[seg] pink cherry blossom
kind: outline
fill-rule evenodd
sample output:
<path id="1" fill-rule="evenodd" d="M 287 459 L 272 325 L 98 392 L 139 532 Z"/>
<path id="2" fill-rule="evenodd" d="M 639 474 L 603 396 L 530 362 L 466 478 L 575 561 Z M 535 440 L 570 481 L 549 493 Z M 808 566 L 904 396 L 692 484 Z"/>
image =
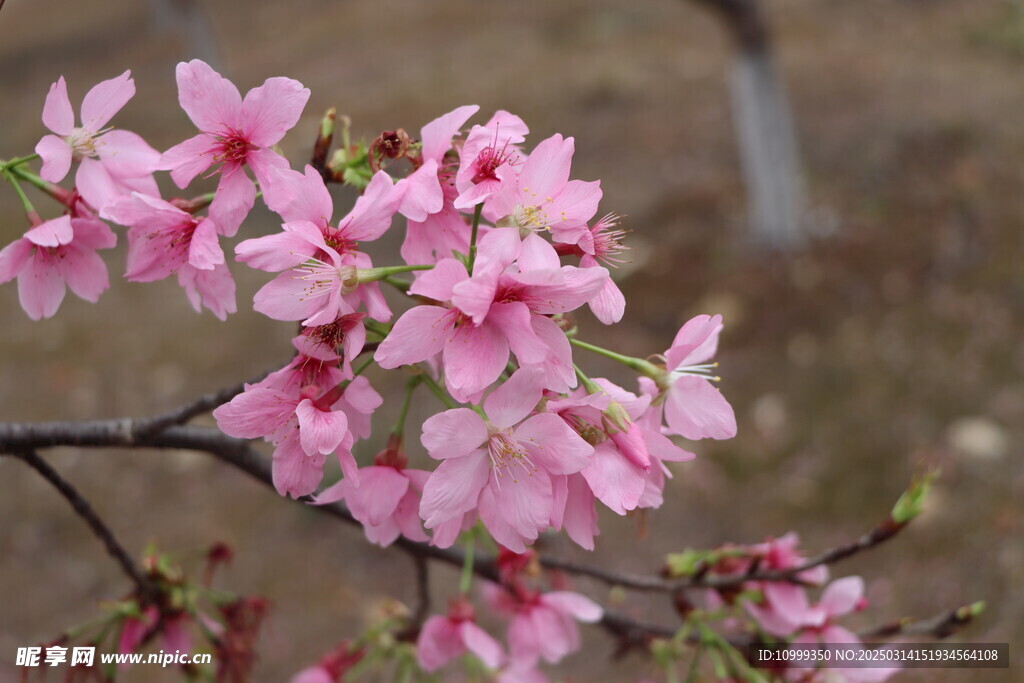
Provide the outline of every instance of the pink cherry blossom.
<path id="1" fill-rule="evenodd" d="M 431 475 L 424 487 L 420 513 L 429 529 L 475 509 L 495 540 L 515 552 L 523 552 L 549 524 L 553 504 L 552 475 L 572 474 L 584 468 L 593 452 L 592 448 L 555 415 L 548 413 L 531 414 L 541 396 L 539 372 L 522 368 L 488 396 L 484 404 L 485 419 L 469 408 L 452 409 L 429 418 L 423 425 L 422 442 L 431 457 L 444 461 Z"/>
<path id="2" fill-rule="evenodd" d="M 837 580 L 829 584 L 823 592 L 819 603 L 815 606 L 812 619 L 806 623 L 804 628 L 792 641 L 791 648 L 820 643 L 839 644 L 848 644 L 854 649 L 861 649 L 861 640 L 856 634 L 835 623 L 835 619 L 867 606 L 864 597 L 864 583 L 860 576 L 852 576 Z M 900 669 L 894 667 L 862 668 L 830 667 L 821 673 L 827 681 L 847 681 L 851 683 L 866 683 L 886 680 Z M 808 674 L 807 670 L 793 669 L 788 672 L 790 680 L 801 680 L 798 675 Z"/>
<path id="3" fill-rule="evenodd" d="M 200 60 L 178 63 L 176 74 L 180 104 L 201 133 L 171 148 L 161 156 L 157 168 L 169 171 L 178 187 L 184 189 L 194 177 L 216 164 L 220 179 L 210 213 L 222 235 L 233 236 L 255 202 L 256 188 L 244 171 L 244 166 L 249 166 L 262 185 L 272 183 L 271 169 L 288 167 L 287 161 L 271 149 L 298 120 L 311 93 L 300 82 L 287 78 L 270 78 L 261 86 L 250 90 L 243 99 L 234 85 Z"/>
<path id="4" fill-rule="evenodd" d="M 46 99 L 42 116 L 43 123 L 55 134 L 44 136 L 35 148 L 43 162 L 40 177 L 51 182 L 59 182 L 66 176 L 73 162 L 81 162 L 75 179 L 78 190 L 93 209 L 105 216 L 104 210 L 119 198 L 133 191 L 157 196 L 158 189 L 152 173 L 160 155 L 135 133 L 109 128 L 107 124 L 135 93 L 134 82 L 127 71 L 117 77 L 97 84 L 86 94 L 81 107 L 81 126 L 76 127 L 74 114 L 63 76 L 52 85 Z"/>
<path id="5" fill-rule="evenodd" d="M 152 282 L 175 274 L 197 310 L 203 304 L 222 320 L 236 311 L 235 286 L 219 243 L 216 226 L 211 219 L 196 217 L 157 197 L 134 192 L 129 196 L 122 198 L 108 209 L 108 218 L 128 227 L 129 247 L 125 277 L 133 282 Z"/>
<path id="6" fill-rule="evenodd" d="M 451 605 L 447 616 L 433 616 L 426 620 L 421 630 L 417 643 L 417 658 L 421 667 L 428 673 L 432 673 L 440 669 L 451 660 L 468 652 L 476 656 L 489 668 L 494 669 L 501 665 L 505 658 L 500 644 L 475 623 L 473 609 L 467 602 L 456 602 Z"/>
<path id="7" fill-rule="evenodd" d="M 510 661 L 533 665 L 540 659 L 552 664 L 558 663 L 567 655 L 577 651 L 580 646 L 579 630 L 576 622 L 595 623 L 603 617 L 603 610 L 599 605 L 585 596 L 571 591 L 554 591 L 525 597 L 516 607 L 508 632 Z"/>
<path id="8" fill-rule="evenodd" d="M 363 526 L 367 540 L 386 548 L 401 535 L 411 540 L 425 543 L 429 538 L 423 529 L 418 513 L 422 490 L 430 473 L 425 471 L 405 468 L 405 458 L 396 452 L 386 450 L 375 458 L 375 466 L 360 468 L 359 485 L 355 487 L 347 477 L 317 495 L 315 503 L 324 504 L 343 499 L 351 513 Z"/>
<path id="9" fill-rule="evenodd" d="M 226 434 L 239 438 L 262 438 L 276 445 L 273 457 L 273 480 L 279 493 L 297 498 L 312 493 L 321 481 L 326 454 L 336 453 L 344 474 L 358 483 L 358 468 L 351 453 L 353 438 L 348 425 L 348 418 L 344 410 L 335 410 L 336 393 L 333 389 L 314 401 L 311 397 L 320 394 L 319 388 L 311 384 L 297 397 L 269 388 L 253 386 L 213 411 L 218 427 Z"/>
<path id="10" fill-rule="evenodd" d="M 712 316 L 700 315 L 687 322 L 678 332 L 671 347 L 665 354 L 667 374 L 664 381 L 667 385 L 664 407 L 665 419 L 671 431 L 689 439 L 700 439 L 704 438 L 725 439 L 734 437 L 736 433 L 736 421 L 732 407 L 712 384 L 710 374 L 716 364 L 707 363 L 716 353 L 723 318 L 719 315 Z"/>
<path id="11" fill-rule="evenodd" d="M 444 306 L 417 306 L 403 314 L 374 356 L 384 369 L 420 362 L 443 352 L 446 385 L 459 401 L 477 394 L 496 380 L 506 366 L 511 351 L 522 366 L 541 369 L 545 388 L 564 392 L 576 384 L 569 343 L 561 329 L 547 316 L 572 310 L 584 304 L 600 290 L 608 271 L 561 266 L 553 247 L 537 235 L 530 235 L 521 244 L 514 229 L 497 229 L 483 239 L 473 277 L 469 277 L 464 266 L 455 259 L 442 259 L 433 270 L 420 274 L 409 293 L 448 303 Z"/>
<path id="12" fill-rule="evenodd" d="M 574 139 L 556 134 L 537 145 L 523 165 L 514 182 L 504 185 L 501 191 L 490 201 L 489 208 L 494 214 L 507 217 L 507 221 L 517 227 L 532 230 L 550 229 L 553 239 L 557 242 L 577 243 L 582 235 L 591 235 L 586 224 L 595 214 L 602 195 L 599 181 L 589 182 L 569 180 L 571 161 L 574 151 Z"/>
<path id="13" fill-rule="evenodd" d="M 19 298 L 23 310 L 34 320 L 52 317 L 58 309 L 68 288 L 82 299 L 94 303 L 109 286 L 107 267 L 96 251 L 116 246 L 116 235 L 102 222 L 84 212 L 80 217 L 66 215 L 35 225 L 20 238 L 5 247 L 0 253 L 0 284 L 17 278 Z"/>
<path id="14" fill-rule="evenodd" d="M 282 233 L 245 241 L 235 247 L 238 258 L 259 269 L 283 272 L 262 288 L 255 296 L 254 309 L 276 320 L 302 320 L 305 326 L 326 325 L 341 316 L 355 313 L 359 305 L 365 305 L 371 318 L 383 321 L 390 319 L 391 313 L 376 282 L 358 283 L 358 270 L 372 268 L 370 257 L 357 249 L 358 243 L 377 239 L 387 230 L 401 197 L 384 171 L 376 174 L 349 214 L 334 229 L 328 225 L 330 214 L 329 197 L 315 202 L 307 198 L 315 191 L 318 195 L 324 181 L 310 167 L 301 181 L 292 178 L 286 181 L 304 188 L 306 199 L 281 203 L 285 217 L 306 216 L 284 223 Z"/>

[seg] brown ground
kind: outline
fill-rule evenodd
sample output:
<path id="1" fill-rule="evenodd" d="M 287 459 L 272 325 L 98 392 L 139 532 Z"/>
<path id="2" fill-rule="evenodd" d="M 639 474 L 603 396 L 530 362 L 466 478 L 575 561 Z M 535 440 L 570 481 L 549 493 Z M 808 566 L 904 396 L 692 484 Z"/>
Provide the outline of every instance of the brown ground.
<path id="1" fill-rule="evenodd" d="M 314 91 L 307 117 L 284 146 L 295 164 L 305 158 L 318 113 L 331 104 L 351 115 L 360 136 L 403 125 L 410 130 L 461 103 L 511 109 L 532 125 L 534 142 L 556 131 L 577 136 L 576 177 L 603 179 L 604 208 L 628 215 L 637 261 L 624 285 L 630 304 L 624 324 L 602 333 L 610 345 L 641 356 L 664 349 L 680 323 L 696 312 L 723 312 L 728 323 L 721 350 L 723 389 L 738 411 L 741 436 L 729 443 L 699 444 L 699 460 L 678 470 L 664 509 L 650 516 L 650 536 L 638 540 L 634 521 L 603 516 L 605 533 L 592 560 L 627 571 L 652 572 L 664 552 L 799 531 L 811 550 L 852 538 L 882 517 L 920 461 L 939 463 L 945 471 L 925 516 L 897 542 L 837 567 L 835 574 L 862 573 L 874 605 L 862 622 L 929 614 L 978 599 L 989 601 L 987 614 L 964 638 L 1023 645 L 1024 479 L 1018 447 L 1024 415 L 1024 284 L 1020 262 L 1024 201 L 1024 18 L 1007 2 L 960 0 L 840 3 L 828 0 L 776 0 L 770 4 L 784 73 L 791 92 L 819 224 L 836 233 L 785 259 L 743 248 L 743 202 L 724 80 L 730 52 L 715 21 L 691 5 L 673 0 L 485 3 L 453 0 L 341 3 L 222 0 L 208 5 L 226 71 L 244 90 L 270 75 L 295 76 Z M 51 458 L 97 505 L 131 549 L 140 550 L 150 538 L 182 554 L 223 539 L 239 552 L 226 577 L 233 588 L 274 601 L 257 679 L 276 682 L 363 625 L 385 595 L 412 596 L 407 560 L 366 546 L 357 533 L 279 499 L 238 474 L 197 454 L 63 451 Z M 226 324 L 193 313 L 175 284 L 133 285 L 120 281 L 94 307 L 69 297 L 56 319 L 33 324 L 19 310 L 14 285 L 0 288 L 2 420 L 66 419 L 150 414 L 264 369 L 286 356 L 290 329 L 244 309 L 265 276 L 237 268 L 243 311 Z M 132 67 L 140 93 L 117 121 L 164 148 L 192 133 L 174 98 L 173 64 L 188 54 L 179 36 L 153 27 L 144 2 L 8 1 L 0 16 L 0 158 L 28 153 L 43 131 L 37 116 L 49 83 L 64 74 L 76 102 L 90 84 Z M 16 462 L 0 461 L 0 679 L 9 680 L 15 647 L 46 639 L 94 614 L 96 602 L 123 593 L 126 582 L 53 492 Z M 646 669 L 638 658 L 610 664 L 601 656 L 576 656 L 562 670 L 574 680 L 632 681 Z M 1004 672 L 910 672 L 897 681 L 1014 681 L 1020 674 Z M 23 230 L 10 190 L 0 193 L 5 243 Z M 273 229 L 266 211 L 254 215 L 252 231 Z M 670 613 L 638 607 L 638 614 L 670 623 Z M 440 599 L 452 577 L 443 569 L 435 574 Z M 590 652 L 605 652 L 606 639 L 591 632 Z M 107 260 L 115 274 L 124 266 L 121 248 Z M 594 374 L 619 370 L 587 357 Z M 558 541 L 557 553 L 582 556 Z M 141 668 L 130 681 L 155 678 Z"/>

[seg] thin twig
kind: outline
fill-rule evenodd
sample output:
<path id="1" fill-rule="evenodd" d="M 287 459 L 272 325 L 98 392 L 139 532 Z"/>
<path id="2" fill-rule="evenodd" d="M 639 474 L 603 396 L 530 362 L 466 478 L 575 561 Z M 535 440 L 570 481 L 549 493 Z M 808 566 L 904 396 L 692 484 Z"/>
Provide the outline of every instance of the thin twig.
<path id="1" fill-rule="evenodd" d="M 429 615 L 431 607 L 431 600 L 429 586 L 429 564 L 425 558 L 417 554 L 411 554 L 416 573 L 416 605 L 409 618 L 407 626 L 395 636 L 400 640 L 413 641 L 418 637 L 421 627 Z"/>
<path id="2" fill-rule="evenodd" d="M 78 516 L 86 522 L 111 556 L 135 585 L 139 594 L 145 601 L 150 602 L 156 599 L 158 591 L 151 581 L 141 570 L 116 538 L 111 530 L 99 517 L 88 502 L 77 490 L 33 450 L 18 452 L 8 454 L 23 461 L 35 470 L 64 496 Z"/>
<path id="3" fill-rule="evenodd" d="M 965 606 L 942 613 L 926 619 L 914 619 L 908 618 L 870 628 L 858 633 L 859 637 L 864 640 L 902 636 L 923 636 L 941 639 L 948 637 L 964 626 L 972 622 L 981 609 L 980 604 Z"/>

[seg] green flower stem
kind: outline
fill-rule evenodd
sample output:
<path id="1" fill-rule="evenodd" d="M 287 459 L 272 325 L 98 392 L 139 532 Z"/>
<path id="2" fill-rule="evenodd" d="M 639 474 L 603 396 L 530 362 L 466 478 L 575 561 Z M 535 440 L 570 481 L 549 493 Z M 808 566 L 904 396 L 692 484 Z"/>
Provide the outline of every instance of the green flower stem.
<path id="1" fill-rule="evenodd" d="M 422 377 L 422 381 L 438 398 L 448 409 L 455 409 L 457 406 L 447 394 L 425 370 L 419 377 Z"/>
<path id="2" fill-rule="evenodd" d="M 38 215 L 33 205 L 21 187 L 18 179 L 16 178 L 13 170 L 5 166 L 2 174 L 5 180 L 9 182 L 14 189 L 26 213 L 32 215 Z"/>
<path id="3" fill-rule="evenodd" d="M 40 158 L 38 154 L 34 153 L 23 157 L 13 159 L 5 162 L 0 159 L 0 167 L 7 169 L 12 169 L 25 163 L 36 160 Z"/>
<path id="4" fill-rule="evenodd" d="M 589 394 L 595 394 L 604 393 L 604 390 L 595 382 L 591 379 L 575 364 L 572 365 L 580 382 Z"/>
<path id="5" fill-rule="evenodd" d="M 411 286 L 411 283 L 405 281 L 391 276 L 386 276 L 380 280 L 403 292 L 407 292 Z"/>
<path id="6" fill-rule="evenodd" d="M 358 270 L 357 278 L 359 283 L 378 281 L 395 274 L 416 271 L 429 270 L 435 267 L 431 264 L 420 264 L 416 265 L 409 265 L 362 269 Z"/>
<path id="7" fill-rule="evenodd" d="M 417 375 L 410 378 L 407 383 L 405 397 L 395 424 L 390 434 L 398 436 L 402 436 L 404 432 L 404 427 L 413 394 L 415 390 L 422 382 L 422 375 Z"/>
<path id="8" fill-rule="evenodd" d="M 601 347 L 573 338 L 568 339 L 572 345 L 582 348 L 617 361 L 644 375 L 657 380 L 665 374 L 665 370 L 643 359 L 623 355 Z"/>
<path id="9" fill-rule="evenodd" d="M 469 245 L 468 265 L 467 269 L 470 276 L 472 276 L 477 250 L 477 239 L 480 219 L 482 214 L 483 202 L 476 205 L 472 222 L 470 246 Z"/>

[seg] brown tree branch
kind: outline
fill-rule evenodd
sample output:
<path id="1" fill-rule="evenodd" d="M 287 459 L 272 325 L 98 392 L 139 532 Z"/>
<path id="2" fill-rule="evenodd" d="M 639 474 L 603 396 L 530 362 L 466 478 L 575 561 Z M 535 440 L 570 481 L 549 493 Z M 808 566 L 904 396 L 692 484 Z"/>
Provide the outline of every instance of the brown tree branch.
<path id="1" fill-rule="evenodd" d="M 109 555 L 119 564 L 122 570 L 135 585 L 139 596 L 146 602 L 153 602 L 158 595 L 158 591 L 147 575 L 137 566 L 132 558 L 116 538 L 110 528 L 105 524 L 85 498 L 64 478 L 33 450 L 12 452 L 8 455 L 24 462 L 37 472 L 67 500 L 77 515 L 85 521 L 98 539 L 102 542 Z"/>

